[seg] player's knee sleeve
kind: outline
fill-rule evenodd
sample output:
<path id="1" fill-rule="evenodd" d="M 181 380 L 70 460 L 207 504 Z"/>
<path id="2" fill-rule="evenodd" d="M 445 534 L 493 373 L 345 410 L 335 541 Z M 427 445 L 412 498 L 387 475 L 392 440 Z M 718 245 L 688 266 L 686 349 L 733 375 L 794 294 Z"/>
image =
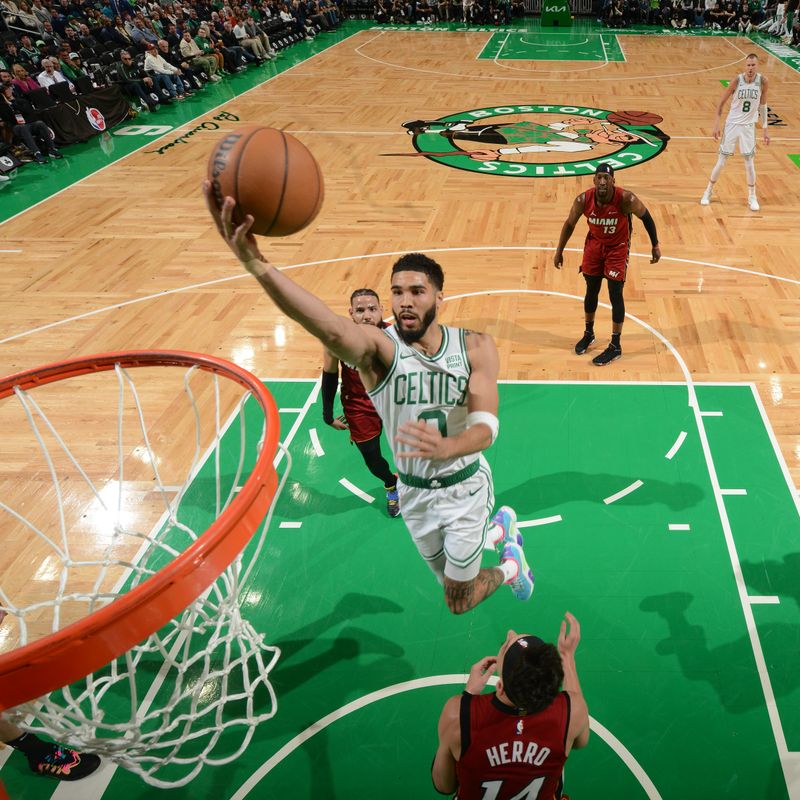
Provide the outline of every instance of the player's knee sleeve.
<path id="1" fill-rule="evenodd" d="M 624 323 L 625 313 L 625 306 L 623 292 L 624 284 L 620 281 L 614 281 L 608 280 L 608 287 L 609 297 L 612 308 L 612 322 L 619 324 Z"/>
<path id="2" fill-rule="evenodd" d="M 728 156 L 724 154 L 719 154 L 717 163 L 715 165 L 712 171 L 710 179 L 712 182 L 716 182 L 721 172 L 724 167 L 727 160 Z"/>
<path id="3" fill-rule="evenodd" d="M 597 310 L 599 294 L 602 283 L 602 276 L 593 276 L 584 274 L 584 278 L 586 283 L 586 294 L 584 300 L 584 307 L 585 313 L 593 313 Z"/>
<path id="4" fill-rule="evenodd" d="M 755 184 L 756 176 L 754 162 L 754 155 L 744 156 L 744 165 L 747 179 L 747 183 L 751 186 Z"/>

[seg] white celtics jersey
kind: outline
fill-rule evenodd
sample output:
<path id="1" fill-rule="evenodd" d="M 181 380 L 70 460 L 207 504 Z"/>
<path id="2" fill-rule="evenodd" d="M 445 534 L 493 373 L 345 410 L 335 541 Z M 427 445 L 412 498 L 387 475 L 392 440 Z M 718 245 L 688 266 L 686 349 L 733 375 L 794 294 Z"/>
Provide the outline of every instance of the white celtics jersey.
<path id="1" fill-rule="evenodd" d="M 433 462 L 426 459 L 398 459 L 397 455 L 403 448 L 394 441 L 399 426 L 409 421 L 422 420 L 438 427 L 444 436 L 455 436 L 466 428 L 467 404 L 467 389 L 471 368 L 467 353 L 464 329 L 442 326 L 442 342 L 438 352 L 430 358 L 402 341 L 393 326 L 383 330 L 396 344 L 394 360 L 385 378 L 368 394 L 384 424 L 398 471 L 422 478 L 434 478 L 455 473 L 478 459 L 476 454 L 450 460 Z"/>
<path id="2" fill-rule="evenodd" d="M 732 124 L 754 124 L 758 121 L 759 107 L 761 100 L 761 74 L 757 72 L 752 82 L 747 83 L 743 73 L 738 76 L 736 88 L 732 96 L 731 105 L 726 122 Z"/>

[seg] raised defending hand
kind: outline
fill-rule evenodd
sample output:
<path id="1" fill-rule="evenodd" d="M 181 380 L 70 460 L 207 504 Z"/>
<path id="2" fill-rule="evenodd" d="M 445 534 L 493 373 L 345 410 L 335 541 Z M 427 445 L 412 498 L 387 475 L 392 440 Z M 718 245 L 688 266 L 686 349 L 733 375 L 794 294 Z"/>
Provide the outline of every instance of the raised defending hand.
<path id="1" fill-rule="evenodd" d="M 561 623 L 557 646 L 559 652 L 562 657 L 574 657 L 580 638 L 580 625 L 578 621 L 568 610 L 565 614 L 565 618 Z"/>
<path id="2" fill-rule="evenodd" d="M 406 450 L 399 450 L 396 454 L 396 458 L 423 458 L 435 461 L 450 458 L 448 439 L 442 436 L 441 432 L 435 427 L 423 421 L 418 420 L 405 423 L 399 427 L 395 441 L 400 444 L 412 449 Z"/>
<path id="3" fill-rule="evenodd" d="M 236 226 L 232 219 L 236 204 L 232 197 L 226 197 L 221 209 L 217 206 L 213 193 L 210 181 L 206 180 L 201 185 L 208 209 L 216 225 L 218 232 L 237 258 L 252 272 L 249 263 L 259 260 L 265 261 L 258 248 L 255 238 L 250 230 L 254 221 L 252 216 L 247 215 L 241 225 Z"/>
<path id="4" fill-rule="evenodd" d="M 497 660 L 495 656 L 487 656 L 478 661 L 471 667 L 465 690 L 470 694 L 478 695 L 482 692 L 491 676 L 494 674 Z"/>
<path id="5" fill-rule="evenodd" d="M 650 263 L 656 263 L 661 259 L 661 254 L 660 247 L 657 245 L 652 248 L 652 255 Z"/>

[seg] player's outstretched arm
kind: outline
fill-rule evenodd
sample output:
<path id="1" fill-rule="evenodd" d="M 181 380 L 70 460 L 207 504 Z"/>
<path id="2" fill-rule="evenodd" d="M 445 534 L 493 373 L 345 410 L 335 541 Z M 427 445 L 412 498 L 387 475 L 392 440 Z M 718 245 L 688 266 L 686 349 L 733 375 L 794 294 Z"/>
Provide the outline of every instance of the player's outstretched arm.
<path id="1" fill-rule="evenodd" d="M 354 325 L 351 319 L 337 315 L 317 297 L 301 287 L 268 262 L 259 250 L 255 238 L 251 232 L 253 217 L 248 215 L 238 227 L 233 221 L 235 200 L 227 196 L 221 209 L 217 207 L 209 181 L 203 181 L 203 191 L 209 211 L 222 238 L 243 265 L 258 281 L 277 306 L 290 317 L 298 322 L 336 356 L 352 364 L 361 365 L 377 359 L 388 365 L 393 358 L 394 348 L 390 340 L 375 327 Z"/>
<path id="2" fill-rule="evenodd" d="M 574 200 L 568 216 L 562 227 L 558 245 L 554 257 L 554 266 L 560 269 L 563 263 L 563 251 L 583 211 L 585 199 L 584 193 L 582 193 Z"/>
<path id="3" fill-rule="evenodd" d="M 639 198 L 634 193 L 627 191 L 623 191 L 622 209 L 624 213 L 631 213 L 641 219 L 650 239 L 652 251 L 652 255 L 650 263 L 656 263 L 661 259 L 661 254 L 655 222 L 647 209 Z"/>
<path id="4" fill-rule="evenodd" d="M 457 790 L 458 786 L 456 774 L 456 754 L 460 757 L 460 722 L 459 717 L 460 697 L 451 697 L 445 704 L 438 725 L 439 742 L 432 766 L 432 779 L 436 791 L 442 794 L 451 795 Z"/>
<path id="5" fill-rule="evenodd" d="M 590 733 L 590 723 L 587 705 L 579 682 L 575 660 L 575 653 L 580 640 L 580 625 L 577 619 L 569 612 L 565 612 L 565 618 L 561 623 L 557 646 L 562 662 L 564 672 L 563 689 L 569 693 L 571 704 L 571 712 L 567 738 L 569 746 L 576 748 L 585 747 L 588 742 Z"/>

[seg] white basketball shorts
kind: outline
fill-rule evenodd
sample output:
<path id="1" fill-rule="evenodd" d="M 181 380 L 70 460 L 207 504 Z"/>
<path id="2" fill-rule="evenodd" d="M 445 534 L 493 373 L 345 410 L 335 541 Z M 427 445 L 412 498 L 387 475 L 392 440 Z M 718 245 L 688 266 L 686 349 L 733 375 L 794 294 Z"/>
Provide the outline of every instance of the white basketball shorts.
<path id="1" fill-rule="evenodd" d="M 755 140 L 755 124 L 744 124 L 726 123 L 721 139 L 719 153 L 722 155 L 730 156 L 734 154 L 737 141 L 739 148 L 739 152 L 744 156 L 750 156 L 754 154 L 756 149 Z"/>
<path id="2" fill-rule="evenodd" d="M 444 573 L 449 579 L 466 582 L 477 576 L 494 504 L 493 482 L 490 469 L 484 458 L 479 455 L 480 467 L 475 474 L 454 486 L 436 489 L 421 489 L 398 484 L 402 517 L 421 556 L 427 561 L 433 561 L 444 555 L 446 559 Z"/>

